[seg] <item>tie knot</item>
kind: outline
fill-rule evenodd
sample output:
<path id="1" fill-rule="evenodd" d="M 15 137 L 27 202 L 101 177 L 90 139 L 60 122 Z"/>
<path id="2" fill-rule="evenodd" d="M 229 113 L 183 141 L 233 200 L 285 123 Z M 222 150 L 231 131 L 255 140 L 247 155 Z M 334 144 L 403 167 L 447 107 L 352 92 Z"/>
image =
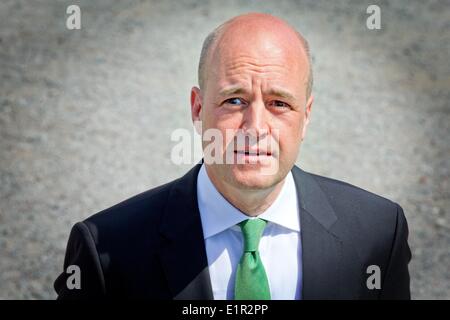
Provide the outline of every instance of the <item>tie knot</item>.
<path id="1" fill-rule="evenodd" d="M 259 242 L 262 235 L 264 229 L 268 221 L 258 218 L 254 219 L 249 219 L 242 221 L 239 225 L 241 229 L 243 235 L 244 241 L 244 252 L 253 252 L 258 251 Z"/>

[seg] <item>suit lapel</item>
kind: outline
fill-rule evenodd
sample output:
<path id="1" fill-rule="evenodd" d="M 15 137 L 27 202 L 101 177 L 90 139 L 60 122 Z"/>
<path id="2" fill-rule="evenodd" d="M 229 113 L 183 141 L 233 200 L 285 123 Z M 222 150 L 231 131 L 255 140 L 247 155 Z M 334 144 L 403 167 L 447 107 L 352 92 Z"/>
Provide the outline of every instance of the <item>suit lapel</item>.
<path id="1" fill-rule="evenodd" d="M 326 196 L 312 175 L 295 166 L 292 170 L 298 194 L 300 210 L 301 233 L 302 247 L 302 277 L 303 281 L 302 290 L 302 299 L 339 299 L 340 295 L 342 258 L 342 242 L 337 235 L 333 232 L 331 227 L 337 221 L 337 217 Z"/>
<path id="2" fill-rule="evenodd" d="M 204 241 L 200 215 L 197 203 L 197 177 L 201 164 L 197 164 L 194 168 L 189 171 L 186 175 L 176 181 L 170 192 L 164 214 L 161 223 L 160 232 L 162 236 L 160 254 L 161 262 L 171 291 L 174 299 L 193 299 L 212 300 L 213 296 Z"/>

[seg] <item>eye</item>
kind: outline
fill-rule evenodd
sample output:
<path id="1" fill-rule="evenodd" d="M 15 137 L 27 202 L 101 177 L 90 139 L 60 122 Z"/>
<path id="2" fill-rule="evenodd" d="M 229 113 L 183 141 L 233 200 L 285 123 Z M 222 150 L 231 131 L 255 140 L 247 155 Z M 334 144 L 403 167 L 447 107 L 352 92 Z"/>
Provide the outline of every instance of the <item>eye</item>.
<path id="1" fill-rule="evenodd" d="M 276 100 L 269 102 L 270 107 L 271 106 L 277 108 L 290 108 L 290 105 L 282 101 Z"/>
<path id="2" fill-rule="evenodd" d="M 245 104 L 245 102 L 240 98 L 233 97 L 235 98 L 231 98 L 224 101 L 224 103 L 226 103 L 232 105 L 239 106 Z"/>

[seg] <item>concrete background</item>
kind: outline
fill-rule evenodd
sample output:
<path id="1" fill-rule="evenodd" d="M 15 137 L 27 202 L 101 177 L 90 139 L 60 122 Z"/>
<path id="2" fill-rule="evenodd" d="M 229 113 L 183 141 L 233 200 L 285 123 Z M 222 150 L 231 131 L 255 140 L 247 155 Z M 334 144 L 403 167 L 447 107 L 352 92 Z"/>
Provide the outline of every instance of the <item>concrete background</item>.
<path id="1" fill-rule="evenodd" d="M 313 113 L 308 135 L 297 162 L 303 169 L 349 182 L 398 202 L 404 208 L 410 227 L 412 294 L 414 299 L 450 299 L 449 255 L 450 167 L 450 71 L 449 62 L 450 40 L 450 1 L 290 1 L 286 0 L 268 1 L 32 1 L 2 0 L 0 8 L 0 299 L 54 299 L 53 281 L 61 270 L 67 240 L 71 226 L 76 222 L 129 197 L 182 175 L 191 166 L 177 166 L 170 162 L 171 132 L 177 128 L 190 128 L 189 101 L 190 88 L 197 83 L 196 72 L 202 41 L 209 31 L 232 16 L 249 11 L 267 12 L 285 18 L 309 39 L 313 51 L 315 79 Z M 65 29 L 66 9 L 69 4 L 80 4 L 82 29 L 72 31 Z M 366 25 L 366 9 L 372 3 L 381 7 L 381 30 L 367 30 Z"/>

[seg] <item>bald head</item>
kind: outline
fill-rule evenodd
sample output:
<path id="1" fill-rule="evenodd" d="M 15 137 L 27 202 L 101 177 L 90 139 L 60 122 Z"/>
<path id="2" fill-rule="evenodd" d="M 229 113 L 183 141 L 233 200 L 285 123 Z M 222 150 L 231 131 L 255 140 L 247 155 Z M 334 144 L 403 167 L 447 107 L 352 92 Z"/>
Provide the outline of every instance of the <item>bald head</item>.
<path id="1" fill-rule="evenodd" d="M 198 75 L 199 86 L 202 90 L 205 88 L 212 61 L 217 57 L 221 55 L 227 50 L 227 46 L 233 41 L 242 43 L 242 48 L 249 46 L 248 38 L 259 39 L 259 42 L 264 42 L 262 45 L 266 47 L 277 45 L 274 50 L 288 51 L 300 60 L 305 60 L 308 70 L 305 78 L 306 94 L 307 99 L 310 95 L 312 90 L 313 80 L 311 58 L 308 42 L 302 35 L 283 20 L 269 14 L 257 13 L 248 13 L 231 19 L 219 26 L 208 35 L 204 41 L 199 62 Z"/>

